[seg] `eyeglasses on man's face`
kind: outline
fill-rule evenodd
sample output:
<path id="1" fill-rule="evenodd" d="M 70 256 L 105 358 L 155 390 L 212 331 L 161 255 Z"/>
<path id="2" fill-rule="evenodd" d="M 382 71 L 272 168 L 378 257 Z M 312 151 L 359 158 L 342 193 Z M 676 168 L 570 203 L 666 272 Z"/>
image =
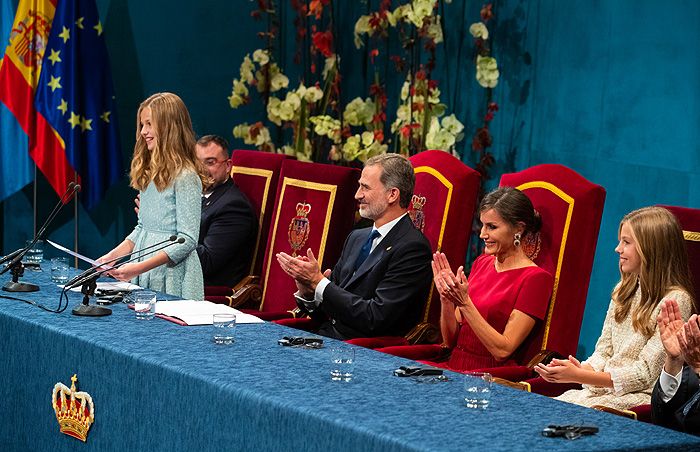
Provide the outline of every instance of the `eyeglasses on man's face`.
<path id="1" fill-rule="evenodd" d="M 215 158 L 206 158 L 201 161 L 204 166 L 209 167 L 214 167 L 223 163 L 228 163 L 229 159 L 218 160 Z"/>

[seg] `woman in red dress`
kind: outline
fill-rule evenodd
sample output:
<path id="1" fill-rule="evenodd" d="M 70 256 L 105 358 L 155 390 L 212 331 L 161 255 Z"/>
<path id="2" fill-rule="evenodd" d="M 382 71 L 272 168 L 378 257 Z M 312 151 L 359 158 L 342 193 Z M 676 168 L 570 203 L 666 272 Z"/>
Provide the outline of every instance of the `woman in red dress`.
<path id="1" fill-rule="evenodd" d="M 456 274 L 452 272 L 444 253 L 435 253 L 432 265 L 436 287 L 440 294 L 442 308 L 440 323 L 444 346 L 453 349 L 449 361 L 439 365 L 458 371 L 514 364 L 518 361 L 521 343 L 544 321 L 553 286 L 553 277 L 531 260 L 536 256 L 528 255 L 523 244 L 536 242 L 541 220 L 528 197 L 513 187 L 502 187 L 486 195 L 479 208 L 482 226 L 480 236 L 485 245 L 484 253 L 475 260 L 468 279 L 461 265 Z"/>

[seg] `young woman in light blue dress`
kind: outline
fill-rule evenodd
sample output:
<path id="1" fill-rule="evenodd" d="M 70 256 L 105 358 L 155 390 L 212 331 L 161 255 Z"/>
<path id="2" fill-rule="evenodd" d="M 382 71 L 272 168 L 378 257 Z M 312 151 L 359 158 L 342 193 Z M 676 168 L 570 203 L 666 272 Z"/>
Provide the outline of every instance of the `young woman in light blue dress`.
<path id="1" fill-rule="evenodd" d="M 196 157 L 194 135 L 189 114 L 182 100 L 173 93 L 159 93 L 151 96 L 140 105 L 137 116 L 136 142 L 130 172 L 131 186 L 140 191 L 140 206 L 137 225 L 121 244 L 99 259 L 101 263 L 166 240 L 173 235 L 184 239 L 184 243 L 176 243 L 109 272 L 111 276 L 123 281 L 131 281 L 139 286 L 188 299 L 203 300 L 203 277 L 200 262 L 195 251 L 200 228 L 202 186 L 208 182 Z"/>

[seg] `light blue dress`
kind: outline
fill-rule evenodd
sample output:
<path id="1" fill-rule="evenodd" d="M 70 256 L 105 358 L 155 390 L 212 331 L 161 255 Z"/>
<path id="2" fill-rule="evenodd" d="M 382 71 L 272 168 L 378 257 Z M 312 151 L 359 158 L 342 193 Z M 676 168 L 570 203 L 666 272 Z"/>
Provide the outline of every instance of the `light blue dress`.
<path id="1" fill-rule="evenodd" d="M 136 277 L 132 282 L 142 287 L 178 296 L 187 299 L 202 300 L 204 296 L 203 275 L 196 249 L 201 219 L 201 202 L 202 184 L 197 174 L 191 170 L 184 170 L 175 178 L 174 183 L 159 192 L 152 181 L 140 194 L 140 206 L 137 225 L 127 239 L 134 243 L 134 251 L 164 241 L 174 234 L 185 239 L 185 243 L 171 245 L 163 250 L 168 256 L 171 262 L 155 268 Z M 137 260 L 141 261 L 150 258 L 154 254 L 149 254 Z"/>

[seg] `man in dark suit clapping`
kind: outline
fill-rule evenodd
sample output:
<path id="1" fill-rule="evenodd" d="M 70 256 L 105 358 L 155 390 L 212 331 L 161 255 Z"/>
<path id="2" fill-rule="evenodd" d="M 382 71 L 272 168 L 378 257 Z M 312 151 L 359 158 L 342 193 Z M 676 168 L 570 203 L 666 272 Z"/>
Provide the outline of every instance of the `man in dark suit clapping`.
<path id="1" fill-rule="evenodd" d="M 658 319 L 659 333 L 667 355 L 662 372 L 654 388 L 652 395 L 652 416 L 654 423 L 685 432 L 700 435 L 700 319 L 695 313 L 684 324 L 676 301 L 671 300 L 662 306 Z"/>
<path id="2" fill-rule="evenodd" d="M 360 216 L 374 221 L 373 227 L 354 230 L 346 240 L 340 259 L 333 269 L 322 273 L 311 249 L 302 257 L 293 257 L 285 253 L 278 253 L 276 257 L 283 270 L 296 280 L 297 287 L 297 304 L 323 323 L 317 333 L 330 337 L 344 339 L 390 335 L 404 335 L 416 324 L 432 281 L 430 244 L 420 231 L 416 229 L 407 213 L 415 182 L 415 176 L 411 164 L 405 157 L 395 154 L 384 154 L 369 159 L 364 166 L 355 197 L 359 204 Z"/>

